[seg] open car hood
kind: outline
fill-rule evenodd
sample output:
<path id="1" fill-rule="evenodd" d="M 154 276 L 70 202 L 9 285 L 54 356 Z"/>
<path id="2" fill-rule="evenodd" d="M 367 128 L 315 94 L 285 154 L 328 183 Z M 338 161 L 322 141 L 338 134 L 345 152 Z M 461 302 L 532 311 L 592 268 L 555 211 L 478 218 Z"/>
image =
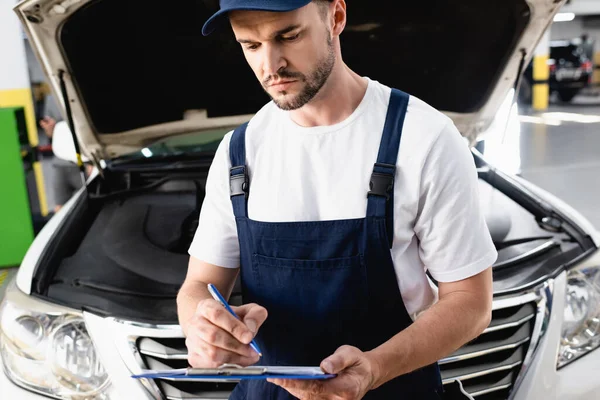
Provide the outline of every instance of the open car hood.
<path id="1" fill-rule="evenodd" d="M 84 154 L 95 160 L 110 159 L 138 150 L 163 137 L 189 132 L 232 126 L 245 122 L 269 100 L 246 63 L 241 49 L 230 29 L 222 29 L 207 37 L 201 35 L 202 24 L 215 9 L 216 0 L 126 0 L 25 0 L 14 7 L 65 115 L 64 98 L 61 88 L 61 76 L 67 94 L 77 136 Z M 460 131 L 473 144 L 479 135 L 489 127 L 499 107 L 515 84 L 516 79 L 532 57 L 536 45 L 565 0 L 465 0 L 458 2 L 435 0 L 424 2 L 392 0 L 381 2 L 375 8 L 370 0 L 349 1 L 347 26 L 341 37 L 344 60 L 356 72 L 419 97 L 452 118 Z"/>

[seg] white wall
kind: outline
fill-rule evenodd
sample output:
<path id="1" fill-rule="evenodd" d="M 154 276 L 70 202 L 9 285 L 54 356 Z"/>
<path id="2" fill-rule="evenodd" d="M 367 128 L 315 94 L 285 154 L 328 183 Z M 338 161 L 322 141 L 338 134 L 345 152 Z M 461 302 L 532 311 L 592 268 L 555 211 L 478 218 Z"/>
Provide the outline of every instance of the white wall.
<path id="1" fill-rule="evenodd" d="M 592 28 L 584 27 L 582 18 L 576 17 L 573 21 L 563 22 L 556 22 L 551 25 L 550 30 L 550 36 L 551 40 L 570 39 L 578 37 L 583 33 L 587 33 L 591 39 L 595 40 L 596 45 L 595 50 L 600 52 L 600 28 Z"/>
<path id="2" fill-rule="evenodd" d="M 48 81 L 36 56 L 27 39 L 23 39 L 28 68 L 29 78 L 31 82 L 48 82 Z M 54 96 L 52 95 L 47 96 L 45 104 L 45 114 L 56 119 L 62 119 L 61 113 L 56 103 Z"/>
<path id="3" fill-rule="evenodd" d="M 28 67 L 29 71 L 29 75 L 31 82 L 39 82 L 47 80 L 44 74 L 40 64 L 36 57 L 34 52 L 30 45 L 29 40 L 25 39 L 23 41 L 25 50 Z"/>
<path id="4" fill-rule="evenodd" d="M 550 30 L 550 34 L 551 40 L 570 39 L 580 36 L 583 32 L 583 24 L 581 18 L 576 18 L 572 21 L 564 22 L 555 22 L 551 25 Z"/>
<path id="5" fill-rule="evenodd" d="M 23 41 L 23 34 L 20 23 L 16 15 L 12 9 L 16 4 L 16 0 L 0 0 L 0 90 L 19 89 L 30 88 L 26 58 Z"/>
<path id="6" fill-rule="evenodd" d="M 600 15 L 600 1 L 596 0 L 571 0 L 570 4 L 566 4 L 561 8 L 560 12 L 572 12 L 578 15 Z"/>

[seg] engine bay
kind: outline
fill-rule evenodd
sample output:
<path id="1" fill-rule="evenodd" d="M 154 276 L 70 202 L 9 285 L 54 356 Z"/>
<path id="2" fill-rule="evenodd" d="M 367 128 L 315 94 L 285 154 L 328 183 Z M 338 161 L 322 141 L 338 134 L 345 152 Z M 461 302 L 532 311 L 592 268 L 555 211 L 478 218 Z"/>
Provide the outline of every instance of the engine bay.
<path id="1" fill-rule="evenodd" d="M 81 206 L 78 213 L 73 213 L 71 227 L 61 230 L 66 237 L 56 237 L 56 246 L 41 277 L 37 278 L 38 293 L 60 303 L 99 314 L 146 322 L 177 323 L 176 296 L 186 276 L 189 257 L 187 252 L 195 234 L 200 209 L 205 195 L 204 188 L 207 169 L 168 170 L 164 169 L 112 171 L 110 176 L 95 180 L 88 188 L 88 194 L 80 197 Z M 565 232 L 553 232 L 540 226 L 531 213 L 481 178 L 480 196 L 487 223 L 498 252 L 498 259 L 494 266 L 494 289 L 496 294 L 519 290 L 531 283 L 554 273 L 569 259 L 576 257 L 582 250 Z M 239 279 L 231 301 L 234 305 L 242 303 Z"/>

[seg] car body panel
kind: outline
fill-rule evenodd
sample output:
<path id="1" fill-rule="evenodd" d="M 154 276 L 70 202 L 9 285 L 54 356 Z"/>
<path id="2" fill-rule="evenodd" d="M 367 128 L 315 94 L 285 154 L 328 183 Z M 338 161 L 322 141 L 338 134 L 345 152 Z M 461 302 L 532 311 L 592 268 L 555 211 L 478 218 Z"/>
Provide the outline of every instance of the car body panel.
<path id="1" fill-rule="evenodd" d="M 87 196 L 84 188 L 81 188 L 69 199 L 67 203 L 49 220 L 38 234 L 28 249 L 20 266 L 16 278 L 16 283 L 20 290 L 27 294 L 31 294 L 33 276 L 38 265 L 39 260 L 51 239 L 72 210 L 81 196 Z"/>

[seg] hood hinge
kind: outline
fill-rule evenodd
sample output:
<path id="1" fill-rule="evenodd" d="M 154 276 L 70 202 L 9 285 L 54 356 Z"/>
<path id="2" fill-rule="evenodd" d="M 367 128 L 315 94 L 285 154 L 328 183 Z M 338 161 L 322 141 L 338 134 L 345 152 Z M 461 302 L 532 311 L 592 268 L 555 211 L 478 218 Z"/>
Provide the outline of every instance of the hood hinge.
<path id="1" fill-rule="evenodd" d="M 515 99 L 517 96 L 517 92 L 519 88 L 522 76 L 524 71 L 523 70 L 527 54 L 525 49 L 521 47 L 520 51 L 521 55 L 521 58 L 519 64 L 517 77 L 514 84 L 515 94 Z"/>
<path id="2" fill-rule="evenodd" d="M 82 160 L 80 147 L 75 130 L 72 113 L 65 80 L 64 76 L 66 72 L 63 70 L 59 70 L 59 74 L 60 86 L 66 113 L 68 125 L 71 132 L 72 137 L 76 153 L 77 166 L 78 166 L 80 171 L 82 182 L 85 187 L 89 198 L 89 194 L 86 183 L 87 177 L 84 165 Z"/>
<path id="3" fill-rule="evenodd" d="M 106 164 L 105 160 L 101 157 L 100 151 L 92 151 L 91 155 L 90 156 L 90 161 L 98 171 L 99 174 L 102 179 L 106 178 L 105 177 L 105 170 Z"/>

